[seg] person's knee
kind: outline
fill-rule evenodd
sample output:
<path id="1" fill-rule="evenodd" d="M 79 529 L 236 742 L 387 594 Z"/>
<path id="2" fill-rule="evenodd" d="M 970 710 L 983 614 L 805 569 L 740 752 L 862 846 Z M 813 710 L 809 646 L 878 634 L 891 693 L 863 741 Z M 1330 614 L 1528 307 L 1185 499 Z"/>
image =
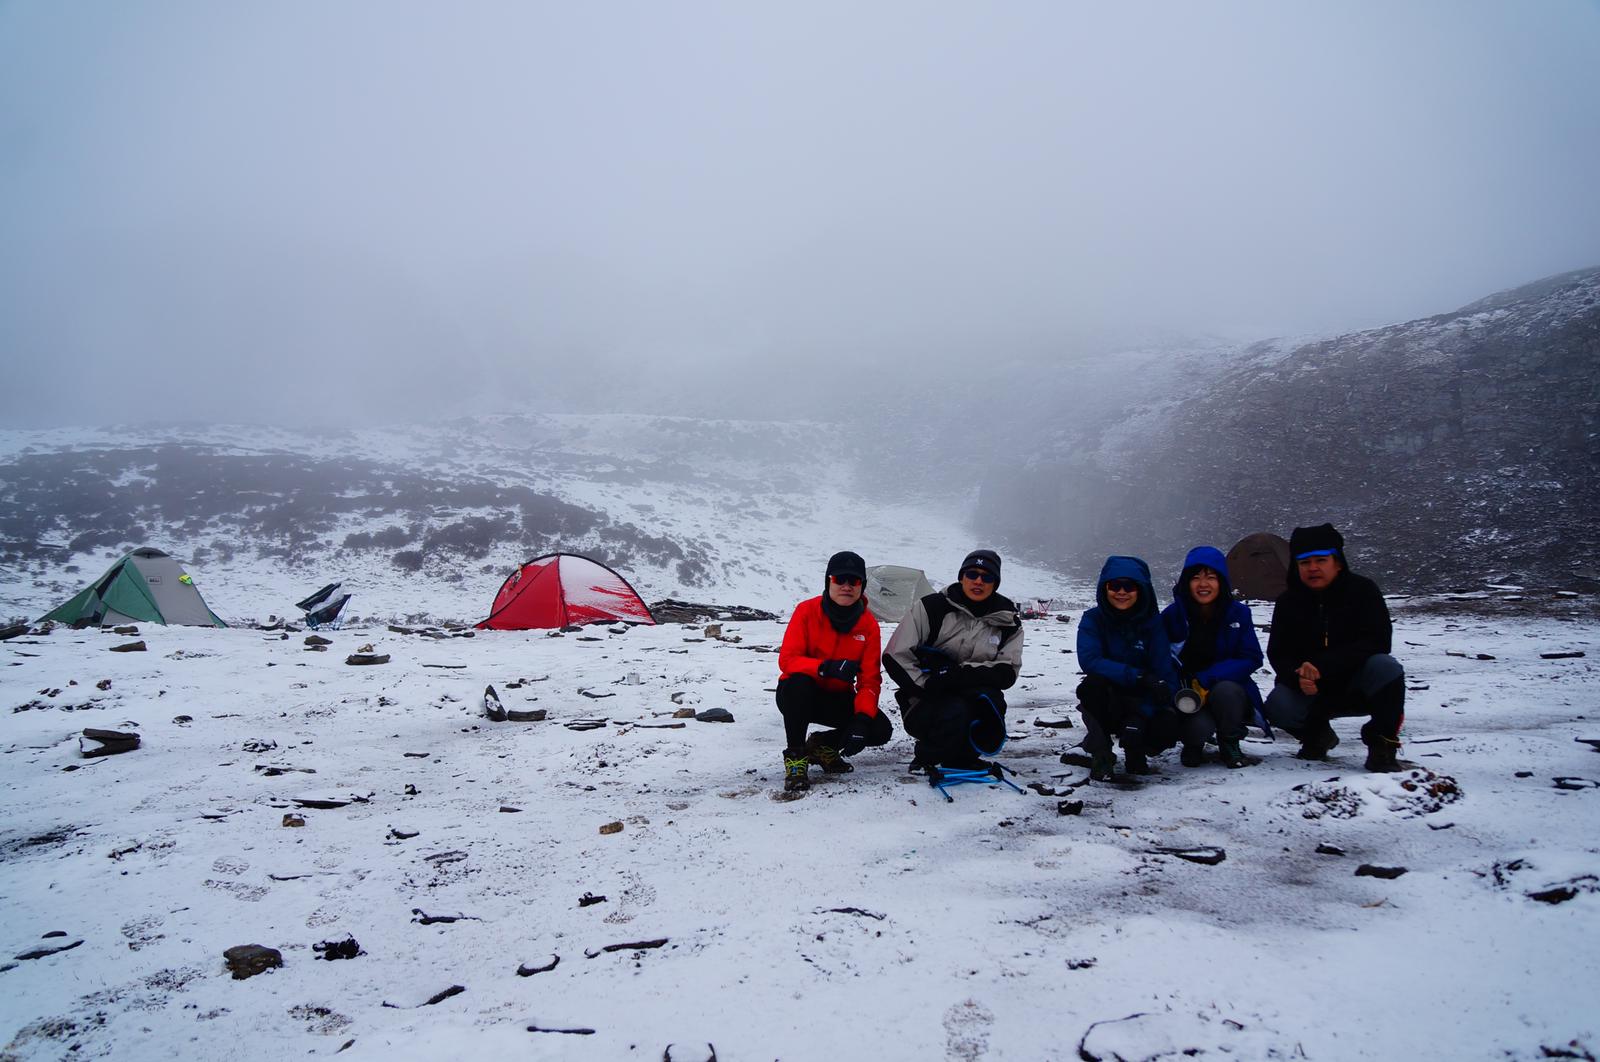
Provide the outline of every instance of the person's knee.
<path id="1" fill-rule="evenodd" d="M 1355 686 L 1363 693 L 1369 696 L 1397 682 L 1402 682 L 1404 678 L 1404 669 L 1396 658 L 1388 654 L 1378 654 L 1366 659 L 1356 677 Z"/>
<path id="2" fill-rule="evenodd" d="M 806 710 L 814 701 L 821 688 L 817 682 L 809 676 L 796 674 L 786 677 L 778 682 L 775 695 L 777 705 L 781 713 L 786 714 L 798 710 Z"/>
<path id="3" fill-rule="evenodd" d="M 1280 684 L 1275 686 L 1266 699 L 1265 704 L 1265 715 L 1275 725 L 1293 729 L 1303 723 L 1309 713 L 1309 698 L 1298 692 Z"/>

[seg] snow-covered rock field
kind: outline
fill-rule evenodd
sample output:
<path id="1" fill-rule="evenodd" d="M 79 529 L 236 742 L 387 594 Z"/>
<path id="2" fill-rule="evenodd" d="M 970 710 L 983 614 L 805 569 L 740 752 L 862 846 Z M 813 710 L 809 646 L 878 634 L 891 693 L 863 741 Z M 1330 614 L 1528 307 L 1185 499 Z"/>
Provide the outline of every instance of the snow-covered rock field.
<path id="1" fill-rule="evenodd" d="M 1093 784 L 1058 759 L 1084 732 L 1034 725 L 1071 715 L 1076 622 L 1031 621 L 1003 761 L 1027 792 L 962 786 L 949 804 L 907 769 L 911 743 L 902 735 L 796 801 L 780 801 L 782 731 L 772 696 L 781 623 L 725 624 L 720 639 L 686 626 L 432 638 L 375 627 L 336 631 L 326 652 L 307 651 L 305 633 L 141 627 L 147 652 L 110 653 L 131 636 L 62 630 L 0 643 L 0 778 L 7 810 L 0 836 L 0 1058 L 341 1058 L 742 1059 L 1583 1058 L 1600 1049 L 1600 757 L 1600 679 L 1595 625 L 1548 616 L 1478 617 L 1400 609 L 1395 648 L 1408 670 L 1407 774 L 1367 776 L 1352 720 L 1329 764 L 1300 763 L 1288 736 L 1247 741 L 1255 767 L 1182 769 L 1171 752 L 1138 790 Z M 280 950 L 283 966 L 244 980 L 230 977 L 223 952 L 248 943 Z M 140 748 L 86 759 L 78 736 L 86 727 L 139 733 Z M 488 722 L 481 709 L 488 683 L 511 710 L 546 709 L 542 722 Z M 324 962 L 317 945 L 352 938 L 359 956 Z M 732 724 L 673 718 L 683 708 L 730 710 Z M 1190 862 L 1169 850 L 1211 847 L 1226 852 L 1216 865 Z M 370 643 L 389 663 L 350 667 L 345 657 Z M 1395 878 L 1357 874 L 1363 865 L 1406 870 Z"/>

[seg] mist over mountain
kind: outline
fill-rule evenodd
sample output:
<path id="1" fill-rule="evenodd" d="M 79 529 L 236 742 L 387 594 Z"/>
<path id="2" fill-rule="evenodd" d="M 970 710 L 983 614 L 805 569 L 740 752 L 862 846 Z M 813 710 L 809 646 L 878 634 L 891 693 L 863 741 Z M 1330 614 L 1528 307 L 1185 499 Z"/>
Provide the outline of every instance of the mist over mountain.
<path id="1" fill-rule="evenodd" d="M 1225 548 L 1244 534 L 1332 520 L 1346 532 L 1354 564 L 1394 590 L 1463 589 L 1494 579 L 1558 587 L 1600 580 L 1593 558 L 1600 543 L 1600 483 L 1600 268 L 1571 272 L 1490 296 L 1448 314 L 1311 342 L 1266 341 L 1220 357 L 1182 356 L 1183 368 L 1127 364 L 1120 378 L 1044 383 L 1013 455 L 994 460 L 983 479 L 980 505 L 1004 514 L 1010 544 L 1031 554 L 1055 558 L 1064 569 L 1088 574 L 1108 552 L 1139 552 L 1160 572 L 1174 573 L 1186 548 L 1207 541 Z"/>

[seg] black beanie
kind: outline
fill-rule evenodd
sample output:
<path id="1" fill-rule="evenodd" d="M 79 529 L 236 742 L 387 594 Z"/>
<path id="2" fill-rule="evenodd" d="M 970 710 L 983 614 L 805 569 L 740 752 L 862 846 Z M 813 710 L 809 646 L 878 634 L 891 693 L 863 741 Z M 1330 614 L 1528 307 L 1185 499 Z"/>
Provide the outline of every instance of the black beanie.
<path id="1" fill-rule="evenodd" d="M 1289 541 L 1291 558 L 1298 561 L 1303 555 L 1329 552 L 1336 555 L 1343 564 L 1344 539 L 1330 522 L 1309 527 L 1297 527 L 1293 530 Z"/>
<path id="2" fill-rule="evenodd" d="M 832 556 L 828 562 L 825 575 L 829 577 L 837 575 L 851 575 L 865 582 L 866 568 L 863 558 L 859 555 L 851 551 L 840 551 Z"/>
<path id="3" fill-rule="evenodd" d="M 958 575 L 969 568 L 977 568 L 990 573 L 994 575 L 996 589 L 999 585 L 1001 572 L 1001 559 L 995 551 L 987 549 L 978 549 L 969 553 L 958 570 Z"/>

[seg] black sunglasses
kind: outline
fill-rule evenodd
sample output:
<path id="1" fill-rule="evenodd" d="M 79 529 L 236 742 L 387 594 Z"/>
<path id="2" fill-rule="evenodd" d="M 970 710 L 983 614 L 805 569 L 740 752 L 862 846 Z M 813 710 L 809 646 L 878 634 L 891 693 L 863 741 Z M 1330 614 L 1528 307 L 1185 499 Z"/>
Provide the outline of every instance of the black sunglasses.
<path id="1" fill-rule="evenodd" d="M 998 577 L 994 574 L 979 568 L 969 568 L 964 570 L 960 573 L 962 578 L 992 584 L 998 582 Z"/>
<path id="2" fill-rule="evenodd" d="M 847 587 L 853 587 L 861 584 L 864 581 L 859 577 L 852 575 L 833 575 L 828 578 L 836 585 Z"/>
<path id="3" fill-rule="evenodd" d="M 1139 585 L 1136 581 L 1129 579 L 1113 579 L 1106 582 L 1105 586 L 1108 592 L 1129 593 L 1139 591 Z"/>

